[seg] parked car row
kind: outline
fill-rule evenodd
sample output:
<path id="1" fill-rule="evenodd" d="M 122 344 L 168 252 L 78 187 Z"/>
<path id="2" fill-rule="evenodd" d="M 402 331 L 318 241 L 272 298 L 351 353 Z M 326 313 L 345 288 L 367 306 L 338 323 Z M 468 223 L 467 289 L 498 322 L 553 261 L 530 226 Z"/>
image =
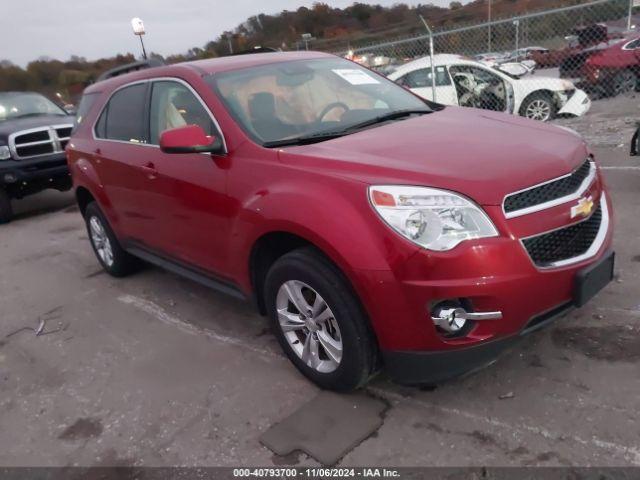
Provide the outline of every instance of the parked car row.
<path id="1" fill-rule="evenodd" d="M 559 115 L 582 116 L 590 109 L 591 102 L 587 94 L 573 85 L 570 81 L 556 78 L 536 76 L 514 76 L 501 69 L 457 55 L 440 54 L 434 56 L 435 87 L 433 83 L 431 61 L 429 57 L 418 59 L 401 66 L 389 75 L 390 79 L 428 100 L 434 100 L 442 104 L 478 108 L 520 115 L 533 120 L 548 121 Z"/>

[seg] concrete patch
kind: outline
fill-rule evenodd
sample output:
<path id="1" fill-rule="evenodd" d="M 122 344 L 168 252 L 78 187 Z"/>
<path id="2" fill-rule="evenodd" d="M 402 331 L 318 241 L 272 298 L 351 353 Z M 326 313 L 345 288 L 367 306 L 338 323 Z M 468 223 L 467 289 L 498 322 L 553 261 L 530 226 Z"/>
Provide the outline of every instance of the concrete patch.
<path id="1" fill-rule="evenodd" d="M 383 401 L 363 394 L 340 395 L 330 392 L 321 392 L 316 397 L 279 423 L 269 428 L 260 438 L 261 443 L 278 455 L 285 456 L 297 450 L 301 451 L 314 458 L 324 465 L 334 465 L 346 454 L 379 429 L 383 422 L 383 414 L 387 407 Z"/>

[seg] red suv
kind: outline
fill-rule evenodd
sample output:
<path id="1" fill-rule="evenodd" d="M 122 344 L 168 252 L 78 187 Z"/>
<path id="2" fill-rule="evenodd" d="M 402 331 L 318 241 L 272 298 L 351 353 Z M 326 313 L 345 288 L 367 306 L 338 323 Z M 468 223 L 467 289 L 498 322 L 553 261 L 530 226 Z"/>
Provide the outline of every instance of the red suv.
<path id="1" fill-rule="evenodd" d="M 447 107 L 426 102 L 380 75 L 347 60 L 319 52 L 253 54 L 144 69 L 96 83 L 86 90 L 79 112 L 78 123 L 67 150 L 77 198 L 97 258 L 108 273 L 119 277 L 134 271 L 141 259 L 255 303 L 260 312 L 269 315 L 281 347 L 302 373 L 325 389 L 348 390 L 358 387 L 382 367 L 399 383 L 432 384 L 486 365 L 522 335 L 540 327 L 575 306 L 581 306 L 611 280 L 613 268 L 611 205 L 599 168 L 584 141 L 571 131 L 493 112 Z"/>

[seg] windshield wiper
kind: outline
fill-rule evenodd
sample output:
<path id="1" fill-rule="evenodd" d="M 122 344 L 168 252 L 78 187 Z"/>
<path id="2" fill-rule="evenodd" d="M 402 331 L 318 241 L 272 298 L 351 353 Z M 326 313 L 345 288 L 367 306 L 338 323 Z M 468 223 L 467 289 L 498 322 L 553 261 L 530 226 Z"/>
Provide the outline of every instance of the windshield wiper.
<path id="1" fill-rule="evenodd" d="M 425 114 L 434 112 L 430 109 L 407 109 L 403 110 L 399 110 L 380 115 L 373 118 L 350 126 L 345 129 L 346 134 L 377 124 L 410 116 L 416 114 Z"/>
<path id="2" fill-rule="evenodd" d="M 29 113 L 13 116 L 12 118 L 16 119 L 21 118 L 25 118 L 37 116 L 50 115 L 63 115 L 61 114 L 50 113 L 40 112 L 31 112 L 33 113 Z"/>
<path id="3" fill-rule="evenodd" d="M 268 148 L 281 146 L 304 145 L 340 137 L 348 133 L 344 131 L 331 131 L 329 132 L 322 132 L 285 139 L 265 142 L 263 146 Z"/>
<path id="4" fill-rule="evenodd" d="M 434 112 L 430 109 L 407 109 L 391 112 L 377 116 L 362 122 L 351 125 L 341 130 L 320 132 L 287 139 L 265 142 L 263 146 L 269 148 L 283 146 L 303 145 L 308 144 L 315 143 L 340 137 L 353 133 L 361 129 L 381 123 L 417 114 L 424 114 Z"/>

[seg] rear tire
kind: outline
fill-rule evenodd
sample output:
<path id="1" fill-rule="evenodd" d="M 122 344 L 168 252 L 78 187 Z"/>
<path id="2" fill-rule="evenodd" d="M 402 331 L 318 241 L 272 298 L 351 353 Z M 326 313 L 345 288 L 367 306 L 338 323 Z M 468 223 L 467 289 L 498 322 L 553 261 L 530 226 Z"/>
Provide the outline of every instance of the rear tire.
<path id="1" fill-rule="evenodd" d="M 520 109 L 520 115 L 528 119 L 546 122 L 555 118 L 557 113 L 557 108 L 553 99 L 547 92 L 534 92 L 525 99 Z"/>
<path id="2" fill-rule="evenodd" d="M 13 211 L 10 197 L 4 189 L 0 189 L 0 224 L 4 224 L 10 222 L 13 217 Z"/>
<path id="3" fill-rule="evenodd" d="M 123 277 L 138 270 L 140 264 L 140 260 L 126 252 L 121 246 L 117 239 L 106 218 L 99 208 L 96 202 L 92 202 L 86 207 L 84 217 L 90 242 L 98 260 L 106 272 L 115 277 Z"/>
<path id="4" fill-rule="evenodd" d="M 301 248 L 285 255 L 276 261 L 267 273 L 264 291 L 265 301 L 274 332 L 285 353 L 302 374 L 322 388 L 342 392 L 354 390 L 364 385 L 375 372 L 377 364 L 377 345 L 359 301 L 348 282 L 338 268 L 314 248 Z"/>

